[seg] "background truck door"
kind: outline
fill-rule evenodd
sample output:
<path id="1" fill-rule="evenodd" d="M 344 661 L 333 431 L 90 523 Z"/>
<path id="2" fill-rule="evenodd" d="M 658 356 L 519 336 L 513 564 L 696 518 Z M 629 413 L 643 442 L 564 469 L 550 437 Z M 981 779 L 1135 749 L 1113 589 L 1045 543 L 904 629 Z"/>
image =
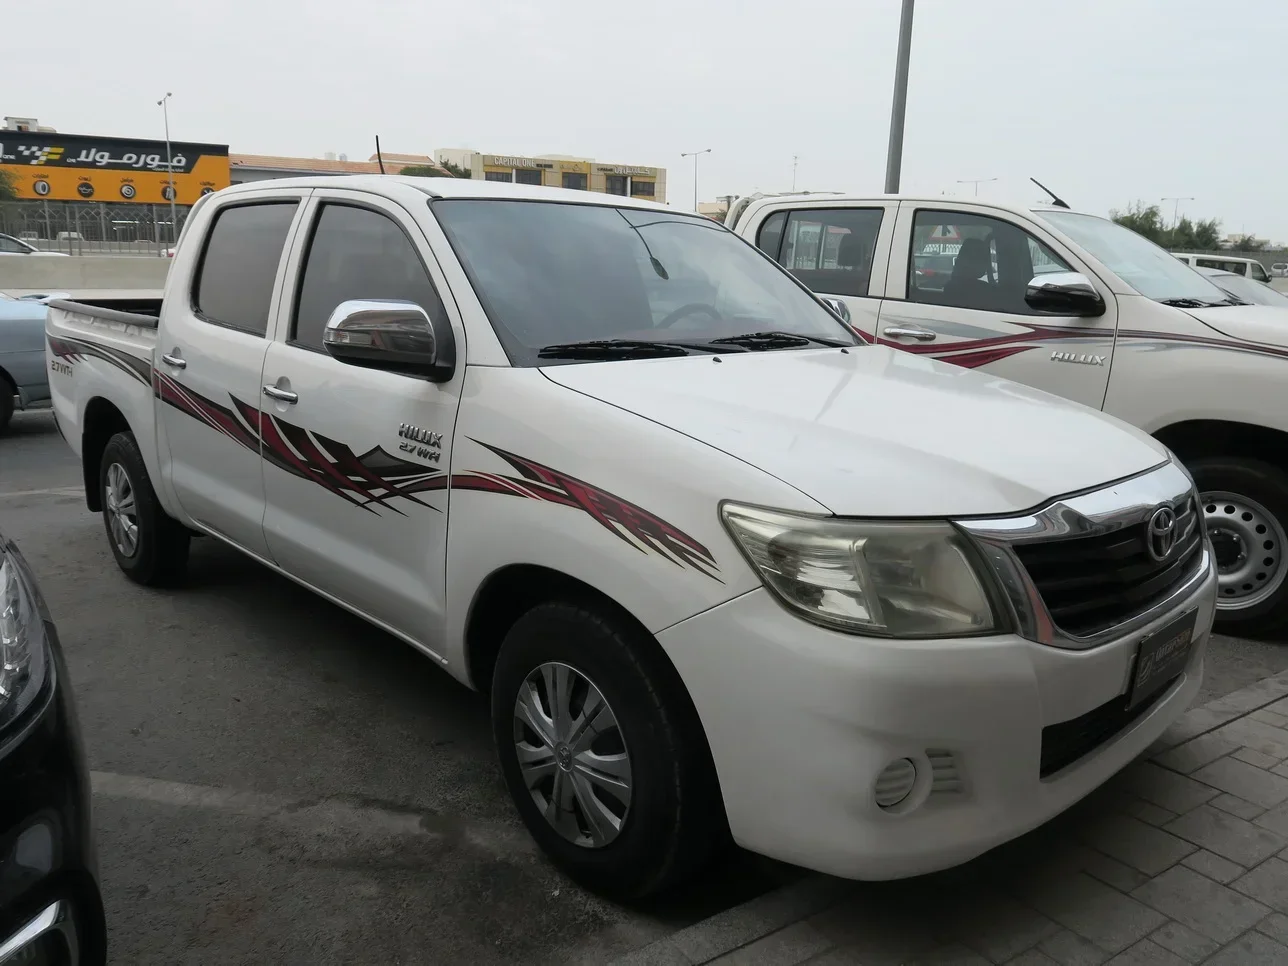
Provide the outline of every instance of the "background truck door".
<path id="1" fill-rule="evenodd" d="M 1118 314 L 1113 294 L 1091 271 L 1035 224 L 1019 224 L 1006 213 L 983 214 L 980 207 L 903 202 L 900 207 L 877 332 L 880 343 L 1010 378 L 1096 408 L 1103 407 L 1113 356 Z M 1052 316 L 1030 308 L 1024 298 L 1027 285 L 1035 274 L 1071 271 L 1084 273 L 1104 298 L 1107 312 L 1097 317 Z"/>
<path id="2" fill-rule="evenodd" d="M 264 415 L 266 510 L 263 527 L 274 558 L 287 571 L 402 634 L 432 647 L 443 615 L 449 471 L 454 428 L 465 367 L 465 341 L 459 318 L 452 317 L 458 365 L 453 380 L 444 383 L 340 363 L 322 348 L 324 324 L 339 303 L 352 299 L 412 300 L 432 315 L 448 316 L 439 292 L 446 289 L 423 230 L 413 215 L 393 202 L 352 190 L 316 190 L 291 259 L 290 275 L 298 281 L 280 316 L 278 338 L 268 349 L 263 380 Z M 426 204 L 417 216 L 432 220 Z"/>
<path id="3" fill-rule="evenodd" d="M 897 209 L 897 204 L 882 205 L 878 203 L 852 207 L 837 207 L 835 202 L 804 202 L 799 205 L 773 212 L 760 224 L 755 241 L 760 248 L 786 268 L 817 295 L 843 299 L 849 309 L 851 324 L 862 332 L 871 333 L 876 325 Z"/>
<path id="4" fill-rule="evenodd" d="M 182 509 L 194 519 L 258 556 L 271 558 L 263 535 L 264 495 L 258 430 L 262 368 L 268 345 L 266 333 L 281 293 L 281 263 L 302 199 L 276 196 L 257 202 L 244 197 L 214 209 L 191 280 L 176 278 L 169 287 L 159 331 L 153 386 L 159 397 L 158 418 L 169 462 L 164 472 Z M 195 246 L 201 235 L 191 234 Z"/>

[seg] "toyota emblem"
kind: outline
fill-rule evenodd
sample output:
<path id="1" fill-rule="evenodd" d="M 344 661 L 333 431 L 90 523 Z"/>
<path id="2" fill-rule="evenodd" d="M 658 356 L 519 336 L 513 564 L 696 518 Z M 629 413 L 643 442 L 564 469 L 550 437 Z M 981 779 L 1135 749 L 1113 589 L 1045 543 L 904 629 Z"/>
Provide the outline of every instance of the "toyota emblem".
<path id="1" fill-rule="evenodd" d="M 1151 557 L 1156 561 L 1164 561 L 1169 557 L 1175 545 L 1177 519 L 1173 509 L 1165 505 L 1156 509 L 1149 521 L 1147 529 L 1147 546 Z"/>

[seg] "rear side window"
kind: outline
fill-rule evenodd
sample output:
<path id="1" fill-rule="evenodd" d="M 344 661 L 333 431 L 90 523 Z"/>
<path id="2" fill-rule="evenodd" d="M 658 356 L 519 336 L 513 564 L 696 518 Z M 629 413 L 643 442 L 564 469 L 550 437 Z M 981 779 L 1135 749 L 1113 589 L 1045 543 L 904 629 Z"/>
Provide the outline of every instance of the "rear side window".
<path id="1" fill-rule="evenodd" d="M 266 335 L 273 284 L 298 202 L 232 205 L 218 212 L 208 236 L 194 291 L 194 308 L 203 319 L 261 336 Z"/>
<path id="2" fill-rule="evenodd" d="M 794 210 L 787 213 L 777 260 L 811 290 L 819 294 L 867 297 L 876 240 L 883 215 L 883 209 L 811 209 Z"/>
<path id="3" fill-rule="evenodd" d="M 758 232 L 757 243 L 758 247 L 773 259 L 778 260 L 788 213 L 782 210 L 773 214 L 763 222 Z"/>
<path id="4" fill-rule="evenodd" d="M 291 343 L 322 351 L 324 328 L 334 309 L 346 299 L 375 299 L 413 301 L 432 317 L 446 319 L 445 310 L 415 248 L 400 226 L 389 218 L 369 209 L 340 204 L 324 204 L 308 248 L 291 335 Z"/>

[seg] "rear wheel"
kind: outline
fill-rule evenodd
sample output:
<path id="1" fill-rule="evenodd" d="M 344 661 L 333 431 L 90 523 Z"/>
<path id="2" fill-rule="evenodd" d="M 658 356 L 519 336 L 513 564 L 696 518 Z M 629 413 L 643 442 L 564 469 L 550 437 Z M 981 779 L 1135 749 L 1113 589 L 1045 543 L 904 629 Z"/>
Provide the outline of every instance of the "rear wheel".
<path id="1" fill-rule="evenodd" d="M 1202 509 L 1216 560 L 1219 581 L 1217 623 L 1221 632 L 1239 635 L 1265 635 L 1288 626 L 1288 475 L 1273 465 L 1256 460 L 1233 457 L 1208 457 L 1188 463 L 1199 490 Z"/>
<path id="2" fill-rule="evenodd" d="M 156 497 L 133 433 L 125 432 L 114 435 L 107 443 L 100 464 L 100 500 L 110 547 L 119 567 L 133 580 L 144 585 L 174 584 L 183 578 L 188 558 L 189 534 L 185 527 L 166 514 Z"/>
<path id="3" fill-rule="evenodd" d="M 521 817 L 540 846 L 571 878 L 598 892 L 622 898 L 636 898 L 663 890 L 700 870 L 722 837 L 717 783 L 706 742 L 689 699 L 652 641 L 624 620 L 592 606 L 568 602 L 539 605 L 517 621 L 502 644 L 492 686 L 493 728 L 503 775 Z"/>

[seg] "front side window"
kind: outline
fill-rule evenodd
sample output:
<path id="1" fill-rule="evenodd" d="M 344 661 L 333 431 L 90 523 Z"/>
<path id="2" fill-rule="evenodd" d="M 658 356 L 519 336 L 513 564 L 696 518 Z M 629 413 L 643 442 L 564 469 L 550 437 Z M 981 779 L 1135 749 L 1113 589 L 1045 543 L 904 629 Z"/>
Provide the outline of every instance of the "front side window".
<path id="1" fill-rule="evenodd" d="M 19 254 L 26 254 L 36 250 L 32 247 L 16 238 L 6 235 L 0 235 L 0 252 Z"/>
<path id="2" fill-rule="evenodd" d="M 292 344 L 321 351 L 325 326 L 336 306 L 350 299 L 406 300 L 417 304 L 433 317 L 445 318 L 443 306 L 411 241 L 395 221 L 373 210 L 340 204 L 323 205 L 307 251 L 291 333 Z"/>
<path id="3" fill-rule="evenodd" d="M 883 215 L 883 209 L 819 209 L 811 208 L 788 211 L 776 259 L 811 290 L 822 294 L 867 296 L 875 246 Z M 762 225 L 760 240 L 762 245 L 773 242 L 772 234 L 767 239 Z"/>
<path id="4" fill-rule="evenodd" d="M 1269 276 L 1260 262 L 1251 262 L 1248 267 L 1250 277 L 1258 281 L 1269 282 Z"/>
<path id="5" fill-rule="evenodd" d="M 1141 295 L 1159 302 L 1197 302 L 1201 305 L 1225 304 L 1227 296 L 1202 275 L 1141 235 L 1105 218 L 1068 211 L 1041 210 L 1039 216 L 1085 249 Z"/>
<path id="6" fill-rule="evenodd" d="M 438 199 L 431 206 L 466 271 L 513 364 L 528 366 L 550 364 L 538 354 L 544 347 L 599 340 L 622 340 L 708 346 L 714 340 L 760 333 L 790 333 L 786 341 L 803 347 L 818 338 L 832 344 L 859 345 L 859 340 L 809 294 L 761 254 L 726 229 L 704 217 L 610 206 L 498 200 Z M 740 351 L 737 344 L 715 343 L 709 351 Z"/>
<path id="7" fill-rule="evenodd" d="M 217 212 L 207 238 L 193 293 L 193 307 L 203 319 L 261 336 L 266 335 L 273 287 L 288 233 L 297 209 L 297 201 L 227 206 Z"/>
<path id="8" fill-rule="evenodd" d="M 914 218 L 907 298 L 912 301 L 978 310 L 1034 315 L 1024 298 L 1029 284 L 1036 275 L 1072 271 L 1067 262 L 1036 238 L 1010 221 L 962 212 L 918 210 Z"/>

